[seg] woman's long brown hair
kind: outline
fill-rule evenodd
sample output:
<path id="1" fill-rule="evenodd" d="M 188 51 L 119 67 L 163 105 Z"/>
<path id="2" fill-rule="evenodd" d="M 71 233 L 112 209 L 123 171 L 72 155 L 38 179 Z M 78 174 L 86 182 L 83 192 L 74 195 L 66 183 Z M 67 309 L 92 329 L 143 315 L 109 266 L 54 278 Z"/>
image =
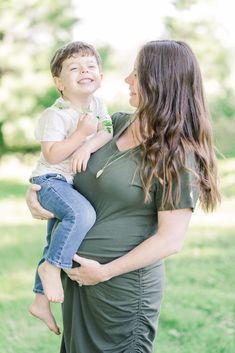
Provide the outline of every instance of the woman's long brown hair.
<path id="1" fill-rule="evenodd" d="M 187 157 L 190 152 L 195 156 L 195 173 L 199 189 L 199 200 L 204 210 L 213 210 L 220 200 L 220 194 L 218 188 L 216 160 L 213 148 L 212 128 L 204 97 L 202 79 L 200 69 L 196 58 L 189 46 L 185 42 L 169 40 L 152 41 L 143 46 L 138 54 L 136 66 L 139 90 L 139 105 L 135 114 L 140 123 L 140 129 L 143 141 L 141 145 L 141 164 L 140 173 L 145 193 L 145 201 L 150 200 L 150 186 L 155 178 L 161 181 L 163 189 L 162 207 L 169 205 L 173 210 L 177 205 L 181 196 L 180 175 L 182 168 L 187 168 Z M 173 194 L 173 185 L 177 187 Z"/>

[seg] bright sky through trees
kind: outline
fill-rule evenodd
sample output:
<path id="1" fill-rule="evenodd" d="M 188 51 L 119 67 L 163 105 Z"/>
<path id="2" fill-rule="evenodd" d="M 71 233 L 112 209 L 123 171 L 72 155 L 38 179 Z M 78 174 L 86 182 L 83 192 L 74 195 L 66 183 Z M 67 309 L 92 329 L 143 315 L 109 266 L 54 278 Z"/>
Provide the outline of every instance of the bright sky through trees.
<path id="1" fill-rule="evenodd" d="M 108 43 L 113 47 L 117 49 L 124 49 L 132 47 L 137 47 L 147 40 L 155 39 L 159 39 L 162 33 L 163 27 L 162 21 L 164 16 L 176 14 L 172 0 L 142 0 L 138 1 L 130 0 L 120 0 L 116 1 L 104 0 L 92 0 L 88 1 L 82 0 L 77 3 L 77 13 L 81 20 L 75 32 L 75 39 L 86 41 L 96 44 L 101 44 Z M 219 34 L 228 45 L 234 46 L 234 40 L 235 26 L 233 6 L 233 0 L 208 0 L 206 1 L 198 0 L 196 6 L 185 15 L 189 21 L 195 18 L 208 19 L 217 22 Z"/>

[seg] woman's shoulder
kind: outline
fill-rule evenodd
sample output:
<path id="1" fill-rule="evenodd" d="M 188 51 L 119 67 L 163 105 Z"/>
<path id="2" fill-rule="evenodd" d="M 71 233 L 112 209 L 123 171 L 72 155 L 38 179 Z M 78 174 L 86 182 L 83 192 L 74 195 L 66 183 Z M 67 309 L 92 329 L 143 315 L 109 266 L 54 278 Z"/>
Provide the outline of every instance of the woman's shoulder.
<path id="1" fill-rule="evenodd" d="M 120 129 L 131 119 L 132 113 L 122 112 L 119 112 L 112 114 L 111 117 L 113 125 L 114 130 L 117 131 Z"/>

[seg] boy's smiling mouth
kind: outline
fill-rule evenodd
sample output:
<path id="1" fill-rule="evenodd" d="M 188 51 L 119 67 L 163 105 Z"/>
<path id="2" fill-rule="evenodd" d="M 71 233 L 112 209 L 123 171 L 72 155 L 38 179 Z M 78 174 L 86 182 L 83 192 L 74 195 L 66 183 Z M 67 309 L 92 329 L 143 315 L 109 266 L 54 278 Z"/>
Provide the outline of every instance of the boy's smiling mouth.
<path id="1" fill-rule="evenodd" d="M 81 79 L 77 82 L 80 84 L 90 83 L 94 81 L 90 78 L 84 78 L 82 79 Z"/>

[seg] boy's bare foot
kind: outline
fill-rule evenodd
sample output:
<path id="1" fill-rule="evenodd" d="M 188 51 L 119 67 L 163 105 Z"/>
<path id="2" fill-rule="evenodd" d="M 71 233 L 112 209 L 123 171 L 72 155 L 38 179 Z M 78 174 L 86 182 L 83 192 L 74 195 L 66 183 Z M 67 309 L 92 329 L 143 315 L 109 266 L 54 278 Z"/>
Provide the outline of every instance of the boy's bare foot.
<path id="1" fill-rule="evenodd" d="M 53 331 L 56 335 L 60 335 L 60 330 L 58 326 L 54 317 L 53 313 L 51 312 L 50 303 L 45 295 L 41 294 L 36 294 L 35 298 L 29 309 L 30 314 L 31 314 L 36 317 L 43 321 L 51 331 Z"/>
<path id="2" fill-rule="evenodd" d="M 45 261 L 38 268 L 38 272 L 43 285 L 44 293 L 47 297 L 49 301 L 57 303 L 62 303 L 64 300 L 64 294 L 61 280 L 60 275 L 61 270 L 55 266 L 50 264 L 49 262 Z"/>

